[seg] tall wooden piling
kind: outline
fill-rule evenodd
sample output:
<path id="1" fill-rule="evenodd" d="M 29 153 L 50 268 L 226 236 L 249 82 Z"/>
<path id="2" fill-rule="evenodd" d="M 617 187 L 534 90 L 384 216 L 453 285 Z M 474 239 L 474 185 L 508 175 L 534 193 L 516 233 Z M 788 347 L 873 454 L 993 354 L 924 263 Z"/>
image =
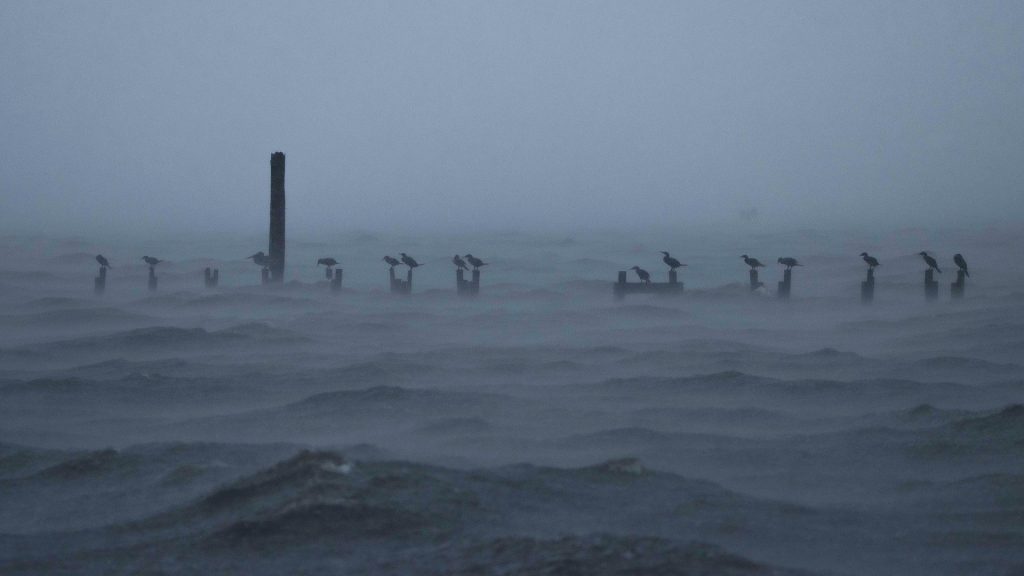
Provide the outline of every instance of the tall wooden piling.
<path id="1" fill-rule="evenodd" d="M 457 294 L 461 296 L 475 296 L 479 294 L 480 280 L 480 269 L 475 269 L 472 271 L 471 280 L 466 281 L 464 277 L 464 270 L 459 267 L 456 271 L 456 278 Z"/>
<path id="2" fill-rule="evenodd" d="M 271 281 L 270 269 L 265 267 L 261 269 L 261 283 L 265 285 Z"/>
<path id="3" fill-rule="evenodd" d="M 869 268 L 867 271 L 867 275 L 866 280 L 861 283 L 861 301 L 867 305 L 873 301 L 875 282 L 874 273 L 874 268 Z"/>
<path id="4" fill-rule="evenodd" d="M 783 281 L 778 282 L 777 294 L 779 298 L 786 299 L 790 298 L 791 288 L 792 270 L 787 268 L 784 272 L 784 277 Z"/>
<path id="5" fill-rule="evenodd" d="M 285 155 L 281 152 L 274 152 L 271 157 L 271 183 L 269 245 L 270 271 L 270 279 L 276 283 L 283 282 L 285 263 Z"/>
<path id="6" fill-rule="evenodd" d="M 925 271 L 924 280 L 925 299 L 930 301 L 938 298 L 938 282 L 934 280 L 934 270 L 930 268 Z"/>
<path id="7" fill-rule="evenodd" d="M 107 268 L 101 266 L 99 270 L 98 276 L 94 278 L 94 291 L 96 295 L 102 295 L 105 290 L 106 279 L 107 273 Z"/>
<path id="8" fill-rule="evenodd" d="M 750 269 L 749 274 L 749 282 L 751 291 L 755 291 L 763 285 L 759 280 L 758 272 L 755 267 Z"/>
<path id="9" fill-rule="evenodd" d="M 333 270 L 333 277 L 330 276 L 330 269 L 328 269 L 330 282 L 330 288 L 332 292 L 340 292 L 342 288 L 343 270 L 339 269 Z"/>
<path id="10" fill-rule="evenodd" d="M 951 290 L 950 294 L 952 299 L 962 299 L 964 295 L 966 278 L 966 274 L 964 270 L 958 270 L 957 274 L 957 278 L 955 282 L 951 283 Z"/>
<path id="11" fill-rule="evenodd" d="M 155 267 L 149 267 L 148 282 L 148 287 L 149 291 L 156 291 L 158 283 L 157 277 L 155 273 Z"/>
<path id="12" fill-rule="evenodd" d="M 613 293 L 616 300 L 622 300 L 625 298 L 627 281 L 627 271 L 619 271 L 618 274 L 617 281 L 613 288 Z"/>
<path id="13" fill-rule="evenodd" d="M 389 267 L 389 280 L 390 290 L 392 293 L 403 294 L 411 294 L 413 271 L 412 273 L 412 268 L 409 268 L 405 280 L 397 277 L 395 271 L 394 267 Z"/>

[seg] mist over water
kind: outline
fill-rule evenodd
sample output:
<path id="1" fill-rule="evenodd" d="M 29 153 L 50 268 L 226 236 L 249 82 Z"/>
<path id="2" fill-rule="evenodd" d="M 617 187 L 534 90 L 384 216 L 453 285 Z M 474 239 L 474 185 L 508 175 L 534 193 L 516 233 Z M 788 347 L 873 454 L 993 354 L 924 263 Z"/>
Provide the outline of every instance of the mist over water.
<path id="1" fill-rule="evenodd" d="M 0 478 L 0 574 L 444 574 L 1006 575 L 1024 572 L 1024 271 L 1016 263 L 1024 243 L 1023 7 L 1015 2 L 614 3 L 550 2 L 205 3 L 41 2 L 0 5 Z M 269 154 L 287 153 L 287 257 L 283 283 L 266 285 L 249 255 L 267 250 Z M 661 250 L 681 260 L 682 294 L 612 296 L 617 273 L 638 266 L 665 283 Z M 486 261 L 477 298 L 458 297 L 452 256 L 471 253 Z M 384 255 L 416 257 L 411 296 L 390 293 Z M 879 259 L 873 303 L 862 304 L 863 251 Z M 925 300 L 923 250 L 938 258 L 938 299 Z M 776 297 L 783 255 L 797 258 L 789 300 Z M 963 300 L 951 298 L 958 252 L 971 266 Z M 742 253 L 761 259 L 763 288 L 751 291 Z M 343 290 L 332 291 L 318 258 L 338 259 Z M 103 295 L 92 293 L 98 253 L 110 261 Z M 152 292 L 144 255 L 160 258 Z M 203 287 L 205 268 L 219 270 L 219 287 Z"/>

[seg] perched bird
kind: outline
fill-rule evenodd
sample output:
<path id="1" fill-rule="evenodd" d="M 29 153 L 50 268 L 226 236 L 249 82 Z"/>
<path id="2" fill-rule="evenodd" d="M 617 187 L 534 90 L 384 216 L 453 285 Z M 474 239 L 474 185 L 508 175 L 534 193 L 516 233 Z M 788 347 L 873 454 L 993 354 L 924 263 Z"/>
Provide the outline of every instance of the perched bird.
<path id="1" fill-rule="evenodd" d="M 795 258 L 789 257 L 780 257 L 777 261 L 781 264 L 785 265 L 787 268 L 787 270 L 791 270 L 794 266 L 802 266 Z"/>
<path id="2" fill-rule="evenodd" d="M 940 273 L 942 273 L 941 269 L 938 267 L 937 262 L 934 258 L 927 254 L 927 253 L 923 251 L 918 254 L 922 257 L 929 267 L 929 269 L 934 269 Z"/>
<path id="3" fill-rule="evenodd" d="M 868 264 L 870 269 L 872 269 L 880 265 L 879 261 L 875 258 L 869 255 L 865 252 L 863 252 L 859 255 L 861 255 L 863 260 Z"/>
<path id="4" fill-rule="evenodd" d="M 410 268 L 415 268 L 421 265 L 416 260 L 405 253 L 400 253 L 401 257 L 401 262 L 405 264 Z"/>
<path id="5" fill-rule="evenodd" d="M 101 267 L 106 268 L 112 268 L 112 266 L 110 265 L 108 260 L 102 255 L 97 255 L 95 258 L 98 263 L 99 263 Z"/>
<path id="6" fill-rule="evenodd" d="M 475 257 L 471 254 L 466 254 L 465 258 L 474 269 L 479 269 L 480 267 L 489 265 L 480 259 Z"/>
<path id="7" fill-rule="evenodd" d="M 954 255 L 954 260 L 955 264 L 959 267 L 959 269 L 963 271 L 965 275 L 969 277 L 968 267 L 965 260 L 961 254 L 958 253 Z"/>
<path id="8" fill-rule="evenodd" d="M 682 264 L 675 258 L 670 256 L 669 252 L 664 251 L 660 252 L 664 255 L 663 260 L 664 263 L 669 266 L 672 271 L 678 268 L 687 266 L 686 264 Z"/>
<path id="9" fill-rule="evenodd" d="M 389 264 L 392 268 L 401 264 L 401 261 L 388 255 L 385 255 L 382 260 Z"/>
<path id="10" fill-rule="evenodd" d="M 755 269 L 759 267 L 764 267 L 764 264 L 759 261 L 758 259 L 749 257 L 749 256 L 745 254 L 741 256 L 744 260 L 747 265 L 751 267 L 751 269 Z"/>
<path id="11" fill-rule="evenodd" d="M 246 258 L 248 259 L 252 259 L 254 263 L 262 267 L 269 267 L 271 263 L 271 259 L 264 252 L 260 251 Z"/>
<path id="12" fill-rule="evenodd" d="M 154 267 L 163 261 L 157 258 L 148 256 L 143 256 L 142 258 L 150 267 Z"/>
<path id="13" fill-rule="evenodd" d="M 320 258 L 316 261 L 318 266 L 323 265 L 329 268 L 337 265 L 338 261 L 330 256 L 325 258 Z"/>
<path id="14" fill-rule="evenodd" d="M 642 282 L 649 284 L 650 282 L 650 274 L 646 271 L 637 266 L 634 266 L 630 269 L 634 270 Z"/>
<path id="15" fill-rule="evenodd" d="M 458 268 L 456 269 L 468 270 L 468 267 L 466 261 L 462 259 L 462 257 L 457 254 L 452 259 L 453 264 Z"/>

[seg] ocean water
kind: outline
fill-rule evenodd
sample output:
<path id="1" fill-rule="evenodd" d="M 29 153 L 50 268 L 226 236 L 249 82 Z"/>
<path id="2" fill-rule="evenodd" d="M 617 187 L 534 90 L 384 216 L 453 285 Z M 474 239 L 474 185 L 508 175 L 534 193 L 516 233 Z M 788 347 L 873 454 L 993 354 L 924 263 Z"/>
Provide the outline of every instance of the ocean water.
<path id="1" fill-rule="evenodd" d="M 260 238 L 167 240 L 0 237 L 5 260 L 0 267 L 0 574 L 827 574 L 902 575 L 1021 574 L 1024 570 L 1024 273 L 1013 265 L 1024 244 L 1020 231 L 907 229 L 872 234 L 850 231 L 643 234 L 603 233 L 406 236 L 363 233 L 290 241 L 286 283 L 259 287 L 259 269 L 243 258 L 261 248 Z M 615 303 L 610 289 L 617 272 L 638 264 L 663 281 L 662 249 L 686 262 L 681 296 L 634 295 Z M 488 261 L 479 298 L 457 298 L 450 256 L 468 251 Z M 389 295 L 383 255 L 407 251 L 421 262 L 409 297 Z M 938 301 L 923 298 L 921 250 L 931 250 L 943 264 Z M 949 300 L 953 252 L 963 252 L 972 267 L 965 300 Z M 873 305 L 858 301 L 865 249 L 881 260 Z M 773 295 L 783 255 L 800 258 L 789 302 Z M 327 255 L 342 261 L 344 291 L 332 294 L 315 259 Z M 764 290 L 749 292 L 743 252 L 764 260 Z M 91 294 L 97 252 L 113 262 L 104 296 Z M 147 293 L 143 253 L 159 257 L 159 291 Z M 203 288 L 202 268 L 220 268 L 220 288 Z"/>

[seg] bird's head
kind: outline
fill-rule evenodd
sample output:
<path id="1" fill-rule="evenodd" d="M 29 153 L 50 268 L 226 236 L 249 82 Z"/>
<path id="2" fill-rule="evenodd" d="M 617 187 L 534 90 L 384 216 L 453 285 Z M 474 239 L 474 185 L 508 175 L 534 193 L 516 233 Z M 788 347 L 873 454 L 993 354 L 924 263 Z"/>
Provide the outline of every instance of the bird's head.
<path id="1" fill-rule="evenodd" d="M 744 254 L 740 256 L 742 257 L 740 258 L 744 259 L 748 259 L 749 257 L 748 255 Z"/>
<path id="2" fill-rule="evenodd" d="M 473 255 L 468 253 L 464 256 L 467 258 L 472 258 L 473 256 Z"/>
<path id="3" fill-rule="evenodd" d="M 925 256 L 929 255 L 926 253 L 928 252 L 922 251 L 918 253 L 921 256 Z"/>
<path id="4" fill-rule="evenodd" d="M 629 269 L 634 270 L 639 270 L 639 267 L 637 266 L 633 266 Z"/>
<path id="5" fill-rule="evenodd" d="M 865 252 L 863 252 L 859 254 L 863 257 L 867 257 L 869 255 Z"/>
<path id="6" fill-rule="evenodd" d="M 661 251 L 662 254 L 667 257 L 668 255 L 669 257 L 669 252 L 665 251 Z"/>
<path id="7" fill-rule="evenodd" d="M 407 255 L 407 254 L 403 252 L 404 253 L 400 253 L 401 256 L 406 257 Z"/>
<path id="8" fill-rule="evenodd" d="M 778 263 L 783 263 L 784 258 L 783 257 L 779 257 L 777 260 Z"/>

